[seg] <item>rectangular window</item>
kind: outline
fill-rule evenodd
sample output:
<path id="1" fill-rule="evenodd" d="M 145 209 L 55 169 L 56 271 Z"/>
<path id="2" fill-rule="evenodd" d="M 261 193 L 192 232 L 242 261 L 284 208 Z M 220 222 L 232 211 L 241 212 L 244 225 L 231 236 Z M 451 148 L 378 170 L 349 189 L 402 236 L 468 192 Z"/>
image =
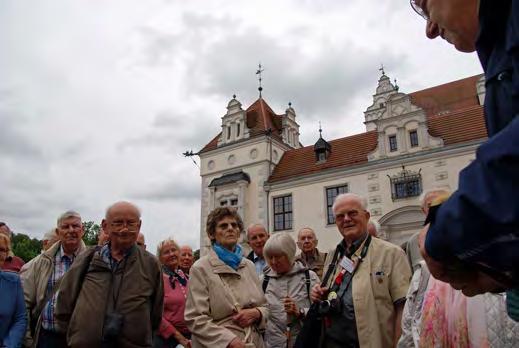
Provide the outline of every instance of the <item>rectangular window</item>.
<path id="1" fill-rule="evenodd" d="M 230 201 L 230 205 L 234 207 L 236 207 L 238 204 L 238 199 L 233 199 Z"/>
<path id="2" fill-rule="evenodd" d="M 396 135 L 392 135 L 388 137 L 389 143 L 389 148 L 391 152 L 397 151 L 397 140 Z"/>
<path id="3" fill-rule="evenodd" d="M 236 126 L 236 137 L 239 137 L 240 135 L 240 124 L 239 122 Z"/>
<path id="4" fill-rule="evenodd" d="M 225 207 L 223 206 L 227 206 L 227 200 L 222 200 L 224 201 L 220 201 L 220 206 Z"/>
<path id="5" fill-rule="evenodd" d="M 291 229 L 292 227 L 292 195 L 286 195 L 288 196 L 277 197 L 273 199 L 274 211 L 274 230 L 277 231 Z"/>
<path id="6" fill-rule="evenodd" d="M 332 207 L 334 201 L 337 195 L 348 192 L 348 185 L 343 185 L 341 186 L 326 188 L 327 214 L 327 223 L 329 224 L 333 224 L 335 223 L 335 219 L 333 214 Z"/>
<path id="7" fill-rule="evenodd" d="M 227 139 L 230 139 L 231 135 L 231 127 L 229 127 L 231 126 L 227 127 Z"/>
<path id="8" fill-rule="evenodd" d="M 414 130 L 409 132 L 410 139 L 410 143 L 411 147 L 417 147 L 419 145 L 418 142 L 418 135 L 416 130 Z"/>

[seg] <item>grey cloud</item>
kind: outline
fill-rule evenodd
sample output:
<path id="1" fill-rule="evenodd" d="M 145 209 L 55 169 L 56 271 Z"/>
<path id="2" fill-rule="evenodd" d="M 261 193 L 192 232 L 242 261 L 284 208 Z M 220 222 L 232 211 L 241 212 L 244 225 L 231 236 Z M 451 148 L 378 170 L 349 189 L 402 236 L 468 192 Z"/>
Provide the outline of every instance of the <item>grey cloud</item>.
<path id="1" fill-rule="evenodd" d="M 136 199 L 141 199 L 151 201 L 188 201 L 199 200 L 200 196 L 200 187 L 197 182 L 184 180 L 178 178 L 173 180 L 160 183 L 156 183 L 145 189 L 141 189 L 130 195 Z"/>
<path id="2" fill-rule="evenodd" d="M 0 158 L 11 157 L 25 157 L 32 160 L 40 159 L 43 155 L 39 147 L 31 141 L 30 136 L 24 133 L 23 128 L 24 117 L 19 113 L 7 109 L 3 109 L 1 104 L 0 106 L 0 124 L 2 125 L 0 128 Z"/>
<path id="3" fill-rule="evenodd" d="M 264 97 L 277 112 L 282 112 L 290 100 L 299 110 L 312 117 L 332 116 L 342 109 L 348 106 L 350 100 L 360 94 L 370 95 L 374 90 L 378 76 L 377 70 L 382 60 L 386 65 L 395 67 L 405 63 L 406 57 L 383 46 L 377 50 L 371 51 L 358 47 L 353 42 L 344 42 L 335 47 L 323 40 L 321 51 L 315 57 L 307 57 L 298 43 L 283 45 L 279 39 L 267 36 L 252 29 L 248 32 L 228 37 L 208 47 L 207 50 L 216 54 L 207 55 L 202 65 L 195 64 L 191 65 L 192 73 L 206 75 L 206 83 L 202 85 L 193 78 L 191 89 L 199 88 L 201 93 L 210 93 L 228 96 L 237 91 L 238 99 L 252 101 L 258 97 L 255 91 L 257 84 L 255 70 L 257 61 L 261 60 L 265 69 L 263 76 Z M 283 105 L 283 110 L 276 110 L 276 105 Z"/>

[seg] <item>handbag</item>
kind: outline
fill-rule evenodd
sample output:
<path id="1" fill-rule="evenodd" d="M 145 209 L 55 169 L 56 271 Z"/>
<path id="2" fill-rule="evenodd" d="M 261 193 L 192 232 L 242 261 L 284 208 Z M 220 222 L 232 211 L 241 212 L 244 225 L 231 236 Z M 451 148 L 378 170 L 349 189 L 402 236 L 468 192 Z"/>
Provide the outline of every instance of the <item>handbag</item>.
<path id="1" fill-rule="evenodd" d="M 316 348 L 321 346 L 323 335 L 323 318 L 319 312 L 319 304 L 317 301 L 316 303 L 312 303 L 303 321 L 302 328 L 297 336 L 294 344 L 294 348 Z M 335 267 L 335 264 L 339 255 L 339 249 L 336 248 L 332 261 L 329 265 L 326 273 L 320 286 L 325 287 Z"/>

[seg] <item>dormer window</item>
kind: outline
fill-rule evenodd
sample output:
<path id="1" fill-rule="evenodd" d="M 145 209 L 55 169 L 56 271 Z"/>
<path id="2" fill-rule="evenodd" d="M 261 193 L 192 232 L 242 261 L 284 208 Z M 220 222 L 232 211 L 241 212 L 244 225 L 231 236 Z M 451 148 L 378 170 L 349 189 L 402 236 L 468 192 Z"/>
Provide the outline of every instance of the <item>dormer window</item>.
<path id="1" fill-rule="evenodd" d="M 398 150 L 397 141 L 396 135 L 390 135 L 388 138 L 389 142 L 389 146 L 390 152 L 394 152 Z"/>
<path id="2" fill-rule="evenodd" d="M 419 146 L 418 139 L 418 135 L 416 130 L 413 130 L 409 132 L 410 141 L 410 145 L 411 147 L 415 147 Z"/>
<path id="3" fill-rule="evenodd" d="M 329 156 L 331 152 L 331 146 L 327 141 L 322 138 L 322 131 L 320 128 L 320 136 L 316 143 L 314 145 L 314 150 L 316 157 L 316 161 L 319 162 L 325 162 Z"/>

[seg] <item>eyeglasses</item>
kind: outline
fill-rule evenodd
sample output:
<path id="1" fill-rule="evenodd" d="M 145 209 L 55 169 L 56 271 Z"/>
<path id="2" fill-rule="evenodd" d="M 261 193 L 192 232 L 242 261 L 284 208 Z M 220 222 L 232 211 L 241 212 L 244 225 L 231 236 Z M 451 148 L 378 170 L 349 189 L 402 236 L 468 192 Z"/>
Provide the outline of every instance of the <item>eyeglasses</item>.
<path id="1" fill-rule="evenodd" d="M 131 231 L 135 231 L 138 229 L 139 225 L 139 221 L 121 221 L 117 220 L 112 222 L 111 221 L 111 225 L 115 230 L 119 231 L 123 229 L 124 227 L 128 227 L 126 228 Z"/>
<path id="2" fill-rule="evenodd" d="M 0 249 L 0 253 L 8 253 L 9 251 L 9 249 L 1 248 Z"/>
<path id="3" fill-rule="evenodd" d="M 426 11 L 426 0 L 410 0 L 411 7 L 412 7 L 415 12 L 423 18 L 428 21 L 429 20 L 429 16 L 427 12 Z"/>

